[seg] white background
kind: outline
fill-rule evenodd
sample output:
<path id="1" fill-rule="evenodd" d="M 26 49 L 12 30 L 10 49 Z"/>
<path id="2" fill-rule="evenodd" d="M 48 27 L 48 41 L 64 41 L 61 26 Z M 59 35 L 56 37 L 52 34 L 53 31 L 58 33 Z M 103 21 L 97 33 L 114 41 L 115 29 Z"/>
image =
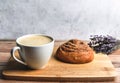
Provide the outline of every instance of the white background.
<path id="1" fill-rule="evenodd" d="M 90 35 L 96 35 L 94 34 L 103 35 L 110 35 L 116 37 L 120 39 L 120 0 L 0 0 L 0 39 L 14 39 L 18 37 L 26 34 L 37 33 L 50 35 L 54 37 L 56 39 L 62 39 L 62 40 L 66 39 L 77 38 L 87 40 L 89 39 Z"/>

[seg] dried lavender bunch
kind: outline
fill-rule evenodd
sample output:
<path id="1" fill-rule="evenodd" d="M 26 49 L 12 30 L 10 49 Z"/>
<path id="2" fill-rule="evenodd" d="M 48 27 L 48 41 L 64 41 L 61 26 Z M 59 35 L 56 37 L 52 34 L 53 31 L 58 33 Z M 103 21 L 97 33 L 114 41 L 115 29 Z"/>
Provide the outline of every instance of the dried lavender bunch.
<path id="1" fill-rule="evenodd" d="M 90 42 L 88 44 L 92 49 L 93 47 L 93 49 L 96 53 L 100 53 L 100 52 L 105 54 L 109 54 L 113 51 L 119 48 L 120 46 L 120 40 L 117 40 L 117 39 L 113 37 L 108 35 L 107 36 L 99 35 L 101 36 L 97 35 L 92 35 L 90 38 Z"/>

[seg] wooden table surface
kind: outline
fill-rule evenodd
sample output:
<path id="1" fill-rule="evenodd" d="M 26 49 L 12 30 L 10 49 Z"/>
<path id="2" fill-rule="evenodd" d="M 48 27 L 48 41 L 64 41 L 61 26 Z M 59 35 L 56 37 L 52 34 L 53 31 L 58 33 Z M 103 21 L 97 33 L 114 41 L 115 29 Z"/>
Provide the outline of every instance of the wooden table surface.
<path id="1" fill-rule="evenodd" d="M 10 50 L 16 45 L 14 40 L 0 40 L 0 83 L 39 83 L 41 82 L 33 81 L 23 81 L 11 80 L 7 80 L 3 79 L 1 73 L 4 68 L 6 65 L 6 64 L 8 61 L 11 55 L 10 54 Z M 109 82 L 93 82 L 96 83 L 120 83 L 120 49 L 117 50 L 112 53 L 113 54 L 108 55 L 112 62 L 112 63 L 116 69 L 116 70 L 118 74 L 115 81 Z M 63 41 L 56 41 L 55 45 L 60 45 L 58 44 L 63 43 Z M 54 82 L 57 83 L 62 83 L 60 82 Z M 86 82 L 89 83 L 94 83 L 92 82 Z M 74 82 L 77 83 L 81 83 L 79 82 Z M 83 83 L 87 83 L 85 82 L 80 82 Z M 67 83 L 69 82 L 65 82 L 63 83 Z M 43 83 L 45 83 L 44 81 Z M 47 83 L 49 83 L 48 81 Z"/>

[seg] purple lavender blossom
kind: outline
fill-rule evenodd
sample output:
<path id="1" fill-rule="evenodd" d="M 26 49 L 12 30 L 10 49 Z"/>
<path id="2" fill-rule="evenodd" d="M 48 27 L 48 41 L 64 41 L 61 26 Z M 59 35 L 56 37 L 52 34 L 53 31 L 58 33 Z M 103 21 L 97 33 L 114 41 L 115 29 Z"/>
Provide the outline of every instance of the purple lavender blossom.
<path id="1" fill-rule="evenodd" d="M 90 38 L 90 42 L 88 44 L 92 49 L 93 47 L 93 49 L 96 53 L 100 53 L 100 52 L 105 54 L 109 54 L 113 51 L 118 48 L 117 45 L 120 45 L 119 39 L 118 41 L 116 38 L 115 38 L 111 36 L 107 35 L 108 36 L 100 35 L 91 35 Z"/>

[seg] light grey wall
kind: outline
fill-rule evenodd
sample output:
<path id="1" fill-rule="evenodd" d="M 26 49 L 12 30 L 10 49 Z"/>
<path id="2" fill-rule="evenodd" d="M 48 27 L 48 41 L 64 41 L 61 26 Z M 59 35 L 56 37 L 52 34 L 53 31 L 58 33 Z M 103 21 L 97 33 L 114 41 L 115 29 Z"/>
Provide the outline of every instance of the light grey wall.
<path id="1" fill-rule="evenodd" d="M 38 33 L 50 35 L 54 37 L 56 39 L 69 39 L 73 38 L 88 39 L 90 35 L 97 34 L 101 34 L 105 35 L 107 34 L 120 38 L 120 0 L 0 0 L 0 39 L 14 39 L 20 36 L 25 34 Z"/>

